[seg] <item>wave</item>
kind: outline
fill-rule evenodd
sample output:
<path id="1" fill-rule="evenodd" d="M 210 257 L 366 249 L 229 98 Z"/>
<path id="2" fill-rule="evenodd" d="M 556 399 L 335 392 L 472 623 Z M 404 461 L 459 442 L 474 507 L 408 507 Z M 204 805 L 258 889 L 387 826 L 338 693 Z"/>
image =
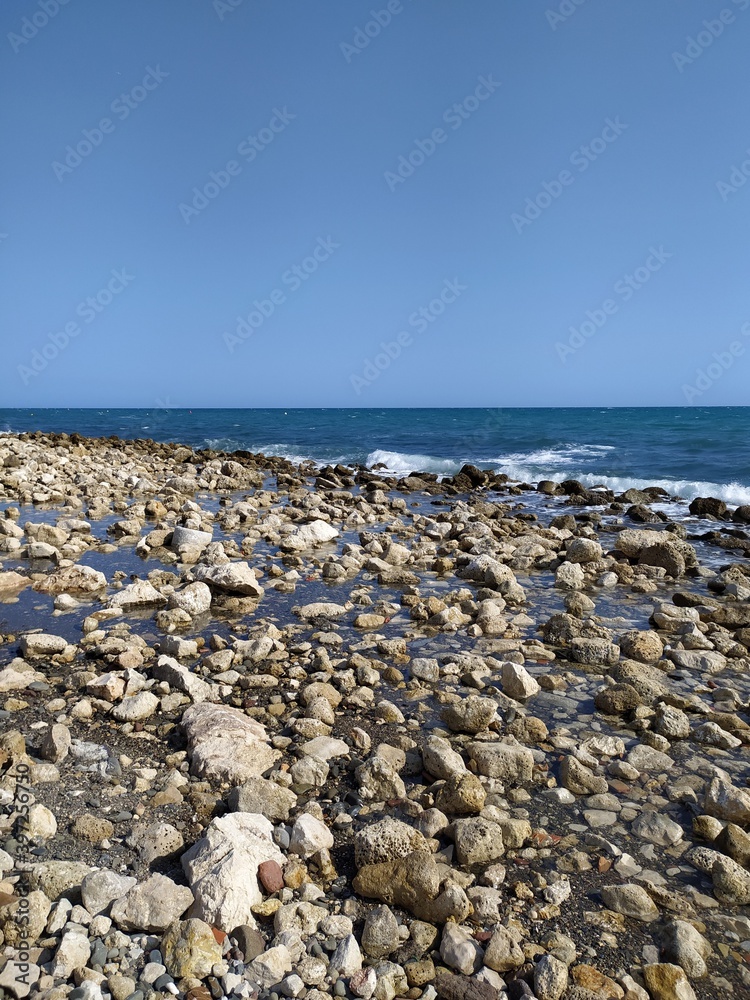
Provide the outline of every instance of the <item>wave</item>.
<path id="1" fill-rule="evenodd" d="M 452 460 L 421 454 L 411 454 L 377 449 L 368 455 L 365 464 L 369 467 L 380 463 L 386 466 L 386 472 L 396 475 L 403 475 L 413 471 L 430 472 L 440 475 L 452 475 L 459 471 L 463 463 Z"/>

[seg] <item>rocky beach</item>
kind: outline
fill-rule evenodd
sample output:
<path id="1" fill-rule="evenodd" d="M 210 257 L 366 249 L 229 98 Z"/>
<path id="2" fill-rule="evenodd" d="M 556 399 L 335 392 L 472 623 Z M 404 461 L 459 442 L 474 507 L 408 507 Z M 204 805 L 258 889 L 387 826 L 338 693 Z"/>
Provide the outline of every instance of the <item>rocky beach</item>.
<path id="1" fill-rule="evenodd" d="M 220 452 L 155 441 L 7 432 L 0 445 L 0 997 L 84 1000 L 359 998 L 363 1000 L 685 1000 L 750 995 L 750 508 L 703 496 L 687 504 L 658 487 L 618 492 L 573 481 L 520 483 L 468 464 L 452 476 L 295 462 L 244 451 Z"/>

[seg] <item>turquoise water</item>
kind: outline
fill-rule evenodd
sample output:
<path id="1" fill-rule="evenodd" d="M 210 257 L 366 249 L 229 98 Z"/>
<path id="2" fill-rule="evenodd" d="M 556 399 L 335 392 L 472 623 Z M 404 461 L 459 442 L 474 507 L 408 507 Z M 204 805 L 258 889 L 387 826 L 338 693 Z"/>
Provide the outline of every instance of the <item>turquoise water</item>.
<path id="1" fill-rule="evenodd" d="M 0 429 L 62 431 L 98 436 L 144 437 L 230 451 L 240 449 L 326 463 L 339 462 L 371 465 L 380 462 L 396 474 L 419 470 L 451 475 L 466 461 L 530 482 L 576 478 L 588 485 L 605 484 L 614 489 L 657 484 L 687 500 L 697 495 L 717 495 L 733 503 L 750 503 L 750 407 L 682 408 L 344 409 L 74 409 L 0 410 Z"/>

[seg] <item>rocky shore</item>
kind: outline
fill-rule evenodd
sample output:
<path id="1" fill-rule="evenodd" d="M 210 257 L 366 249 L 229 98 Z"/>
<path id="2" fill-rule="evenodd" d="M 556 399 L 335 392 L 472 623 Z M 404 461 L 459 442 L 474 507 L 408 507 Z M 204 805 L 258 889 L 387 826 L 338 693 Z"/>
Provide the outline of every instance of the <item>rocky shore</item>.
<path id="1" fill-rule="evenodd" d="M 450 480 L 416 472 L 399 480 L 376 469 L 302 466 L 262 455 L 195 451 L 178 445 L 38 433 L 0 436 L 0 996 L 52 1000 L 150 1000 L 154 997 L 395 1000 L 683 1000 L 750 996 L 750 509 L 703 497 L 688 506 L 657 488 L 618 495 L 574 482 L 518 484 L 467 465 Z"/>

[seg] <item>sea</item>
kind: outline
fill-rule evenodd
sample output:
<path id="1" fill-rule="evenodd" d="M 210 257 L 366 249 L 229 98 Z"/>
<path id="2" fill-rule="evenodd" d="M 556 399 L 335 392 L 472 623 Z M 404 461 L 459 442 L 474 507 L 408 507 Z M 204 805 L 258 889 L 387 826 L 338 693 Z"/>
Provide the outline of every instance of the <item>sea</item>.
<path id="1" fill-rule="evenodd" d="M 750 504 L 750 407 L 600 408 L 181 409 L 166 407 L 147 409 L 0 409 L 0 431 L 76 432 L 85 436 L 117 436 L 123 439 L 148 438 L 225 451 L 246 450 L 285 457 L 297 463 L 309 459 L 320 465 L 340 463 L 374 466 L 401 476 L 416 470 L 451 476 L 466 462 L 507 475 L 513 479 L 533 484 L 543 479 L 577 479 L 590 488 L 601 484 L 619 492 L 630 487 L 660 486 L 670 494 L 688 500 L 698 496 L 716 496 L 732 504 Z"/>

